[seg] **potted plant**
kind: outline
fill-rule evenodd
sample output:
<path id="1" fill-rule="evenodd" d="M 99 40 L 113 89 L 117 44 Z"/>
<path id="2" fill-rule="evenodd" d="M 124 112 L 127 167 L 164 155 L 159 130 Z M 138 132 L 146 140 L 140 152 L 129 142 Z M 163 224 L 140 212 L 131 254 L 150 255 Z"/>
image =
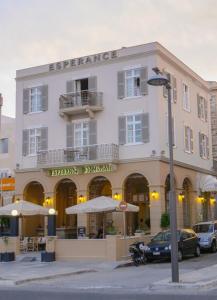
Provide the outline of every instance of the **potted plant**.
<path id="1" fill-rule="evenodd" d="M 9 238 L 8 236 L 5 236 L 1 237 L 1 238 L 4 245 L 4 253 L 3 251 L 0 255 L 0 261 L 5 262 L 14 261 L 15 259 L 15 253 L 13 252 L 8 252 L 7 249 L 8 251 Z"/>
<path id="2" fill-rule="evenodd" d="M 165 230 L 169 228 L 170 224 L 170 217 L 169 213 L 165 212 L 161 215 L 160 225 L 163 231 L 164 230 Z"/>

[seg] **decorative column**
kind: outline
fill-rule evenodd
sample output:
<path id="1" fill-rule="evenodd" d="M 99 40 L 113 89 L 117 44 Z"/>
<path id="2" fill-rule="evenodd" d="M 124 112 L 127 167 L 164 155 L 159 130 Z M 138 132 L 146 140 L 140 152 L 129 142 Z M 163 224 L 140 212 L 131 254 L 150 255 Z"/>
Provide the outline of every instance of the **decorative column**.
<path id="1" fill-rule="evenodd" d="M 162 213 L 165 211 L 165 190 L 163 186 L 151 185 L 153 186 L 149 186 L 150 208 L 150 220 L 151 230 L 151 234 L 155 234 L 160 231 L 161 231 L 160 222 Z"/>
<path id="2" fill-rule="evenodd" d="M 123 213 L 115 212 L 114 213 L 113 211 L 112 216 L 113 225 L 117 231 L 117 234 L 124 234 L 123 219 Z M 113 188 L 112 191 L 112 198 L 117 201 L 117 205 L 118 205 L 120 201 L 125 200 L 123 195 L 124 191 L 120 188 Z"/>
<path id="3" fill-rule="evenodd" d="M 79 227 L 82 228 L 82 232 L 84 232 L 85 231 L 87 236 L 89 233 L 89 229 L 88 214 L 78 214 L 77 217 L 77 227 L 79 232 Z M 87 194 L 86 190 L 79 190 L 77 193 L 77 204 L 83 203 L 89 200 L 87 198 Z"/>

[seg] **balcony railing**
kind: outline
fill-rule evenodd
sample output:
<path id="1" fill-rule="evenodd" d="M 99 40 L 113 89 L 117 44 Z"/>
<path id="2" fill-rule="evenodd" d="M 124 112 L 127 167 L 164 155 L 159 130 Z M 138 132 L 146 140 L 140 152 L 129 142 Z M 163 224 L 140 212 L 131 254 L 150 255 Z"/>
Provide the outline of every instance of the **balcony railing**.
<path id="1" fill-rule="evenodd" d="M 90 161 L 101 162 L 116 162 L 119 158 L 119 149 L 118 145 L 112 144 L 103 144 L 99 145 L 94 145 L 79 147 L 53 150 L 43 151 L 38 152 L 37 157 L 37 167 L 55 166 L 59 166 L 71 164 L 79 164 L 83 163 L 84 164 L 92 162 Z"/>
<path id="2" fill-rule="evenodd" d="M 102 107 L 102 94 L 101 92 L 97 92 L 85 90 L 84 91 L 72 93 L 65 94 L 60 96 L 59 102 L 59 106 L 60 110 L 64 109 L 75 108 L 79 108 L 84 106 L 97 107 Z"/>

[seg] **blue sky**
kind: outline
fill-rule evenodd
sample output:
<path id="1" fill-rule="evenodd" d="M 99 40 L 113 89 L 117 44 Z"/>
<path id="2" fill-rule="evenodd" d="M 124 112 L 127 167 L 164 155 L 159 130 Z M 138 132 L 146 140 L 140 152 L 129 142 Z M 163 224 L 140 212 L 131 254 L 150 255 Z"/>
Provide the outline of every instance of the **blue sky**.
<path id="1" fill-rule="evenodd" d="M 130 46 L 149 42 L 158 41 L 206 80 L 217 80 L 217 37 L 216 33 L 217 23 L 217 0 L 211 0 L 92 0 L 0 0 L 0 35 L 1 39 L 0 56 L 0 91 L 3 95 L 4 99 L 3 114 L 11 116 L 15 116 L 15 74 L 16 70 L 74 57 L 101 52 L 107 50 L 117 49 L 123 46 Z"/>

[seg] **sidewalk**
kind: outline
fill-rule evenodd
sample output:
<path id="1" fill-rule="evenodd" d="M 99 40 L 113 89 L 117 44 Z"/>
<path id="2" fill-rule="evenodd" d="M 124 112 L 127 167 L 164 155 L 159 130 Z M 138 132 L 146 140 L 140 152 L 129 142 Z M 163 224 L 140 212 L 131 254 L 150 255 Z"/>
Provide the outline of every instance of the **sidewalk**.
<path id="1" fill-rule="evenodd" d="M 0 286 L 13 285 L 19 285 L 24 283 L 42 280 L 55 278 L 77 274 L 95 272 L 101 271 L 112 270 L 116 268 L 120 265 L 124 264 L 124 262 L 114 262 L 82 261 L 60 261 L 52 262 L 48 263 L 40 261 L 40 253 L 33 252 L 26 255 L 18 255 L 15 262 L 0 263 Z M 36 261 L 21 261 L 26 258 L 34 258 Z"/>

